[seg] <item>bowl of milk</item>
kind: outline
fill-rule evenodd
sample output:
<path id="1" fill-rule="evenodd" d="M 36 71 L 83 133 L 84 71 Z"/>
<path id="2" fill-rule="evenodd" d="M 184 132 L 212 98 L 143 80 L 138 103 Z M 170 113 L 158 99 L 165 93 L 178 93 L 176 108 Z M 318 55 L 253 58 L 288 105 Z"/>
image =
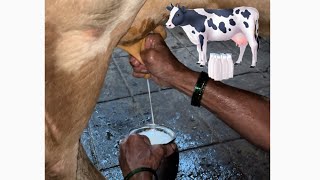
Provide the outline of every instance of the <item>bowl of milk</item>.
<path id="1" fill-rule="evenodd" d="M 136 133 L 137 134 L 144 135 L 148 137 L 150 141 L 151 145 L 162 144 L 168 144 L 174 141 L 176 137 L 174 132 L 169 128 L 164 126 L 162 126 L 155 124 L 149 124 L 142 127 L 135 129 L 130 132 L 130 134 Z"/>

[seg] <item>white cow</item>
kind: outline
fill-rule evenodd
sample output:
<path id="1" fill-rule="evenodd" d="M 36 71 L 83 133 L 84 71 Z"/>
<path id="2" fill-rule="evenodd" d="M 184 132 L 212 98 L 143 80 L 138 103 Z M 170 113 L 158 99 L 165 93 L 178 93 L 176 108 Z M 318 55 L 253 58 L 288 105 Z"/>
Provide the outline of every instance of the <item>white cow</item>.
<path id="1" fill-rule="evenodd" d="M 202 9 L 204 8 L 190 9 L 180 8 L 180 6 L 173 6 L 172 4 L 166 8 L 171 12 L 168 20 L 165 26 L 170 29 L 176 26 L 181 26 L 192 43 L 197 45 L 197 50 L 199 54 L 199 61 L 197 62 L 201 67 L 205 65 L 207 61 L 206 53 L 207 49 L 207 41 L 224 41 L 232 39 L 240 49 L 239 57 L 235 64 L 240 64 L 242 60 L 245 49 L 248 44 L 250 45 L 252 53 L 252 63 L 250 67 L 255 67 L 257 60 L 257 50 L 259 46 L 258 35 L 258 26 L 259 12 L 254 7 L 237 7 L 233 9 Z"/>

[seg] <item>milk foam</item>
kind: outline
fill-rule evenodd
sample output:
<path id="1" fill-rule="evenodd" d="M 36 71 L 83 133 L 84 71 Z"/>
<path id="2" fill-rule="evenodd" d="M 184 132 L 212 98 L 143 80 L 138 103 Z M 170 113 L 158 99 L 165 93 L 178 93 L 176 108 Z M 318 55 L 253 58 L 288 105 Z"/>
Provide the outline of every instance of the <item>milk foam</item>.
<path id="1" fill-rule="evenodd" d="M 169 143 L 172 139 L 173 138 L 169 135 L 161 131 L 159 131 L 155 129 L 149 129 L 149 130 L 141 132 L 138 134 L 144 135 L 148 137 L 150 139 L 151 145 L 158 144 L 165 144 Z"/>

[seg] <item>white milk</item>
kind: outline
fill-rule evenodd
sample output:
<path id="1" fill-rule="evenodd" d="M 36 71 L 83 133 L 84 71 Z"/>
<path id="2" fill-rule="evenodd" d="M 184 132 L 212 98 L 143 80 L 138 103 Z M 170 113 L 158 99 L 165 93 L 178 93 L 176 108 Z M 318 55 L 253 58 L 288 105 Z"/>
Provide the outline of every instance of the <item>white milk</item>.
<path id="1" fill-rule="evenodd" d="M 139 133 L 140 135 L 144 135 L 148 137 L 150 139 L 151 145 L 160 144 L 165 144 L 169 143 L 172 139 L 173 138 L 169 135 L 161 131 L 159 131 L 155 129 L 150 129 Z"/>
<path id="2" fill-rule="evenodd" d="M 147 79 L 147 85 L 148 89 L 149 99 L 151 111 L 152 120 L 152 124 L 155 124 L 154 120 L 153 111 L 151 98 L 150 87 L 149 83 L 149 79 Z"/>

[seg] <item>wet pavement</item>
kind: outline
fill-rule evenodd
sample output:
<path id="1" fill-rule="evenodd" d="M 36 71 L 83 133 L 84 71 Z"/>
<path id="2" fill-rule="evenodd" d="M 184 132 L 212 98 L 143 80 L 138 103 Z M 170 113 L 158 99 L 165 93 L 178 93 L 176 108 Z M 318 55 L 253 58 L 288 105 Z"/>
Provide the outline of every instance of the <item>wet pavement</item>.
<path id="1" fill-rule="evenodd" d="M 161 88 L 150 80 L 154 115 L 156 123 L 166 126 L 174 130 L 177 137 L 175 141 L 179 150 L 179 164 L 177 178 L 182 180 L 201 179 L 270 179 L 270 154 L 263 151 L 248 142 L 213 114 L 202 107 L 194 107 L 190 105 L 190 98 L 174 89 L 168 88 Z M 119 141 L 133 129 L 142 126 L 151 122 L 151 117 L 146 80 L 132 77 L 132 70 L 128 60 L 128 54 L 117 48 L 113 52 L 112 58 L 99 99 L 87 127 L 82 134 L 81 141 L 90 159 L 97 168 L 110 180 L 118 180 L 123 179 L 119 166 L 118 159 Z M 257 64 L 256 68 L 249 68 L 251 63 L 251 48 L 247 46 L 241 65 L 235 66 L 234 78 L 222 81 L 229 85 L 244 89 L 266 96 L 270 97 L 270 39 L 261 38 Z M 190 68 L 196 71 L 207 71 L 207 67 L 201 68 L 196 64 L 198 57 L 196 46 L 191 43 L 179 26 L 168 32 L 167 44 L 180 61 Z M 232 58 L 235 63 L 239 54 L 239 49 L 232 40 L 223 42 L 208 42 L 208 58 L 210 53 L 232 53 Z"/>

